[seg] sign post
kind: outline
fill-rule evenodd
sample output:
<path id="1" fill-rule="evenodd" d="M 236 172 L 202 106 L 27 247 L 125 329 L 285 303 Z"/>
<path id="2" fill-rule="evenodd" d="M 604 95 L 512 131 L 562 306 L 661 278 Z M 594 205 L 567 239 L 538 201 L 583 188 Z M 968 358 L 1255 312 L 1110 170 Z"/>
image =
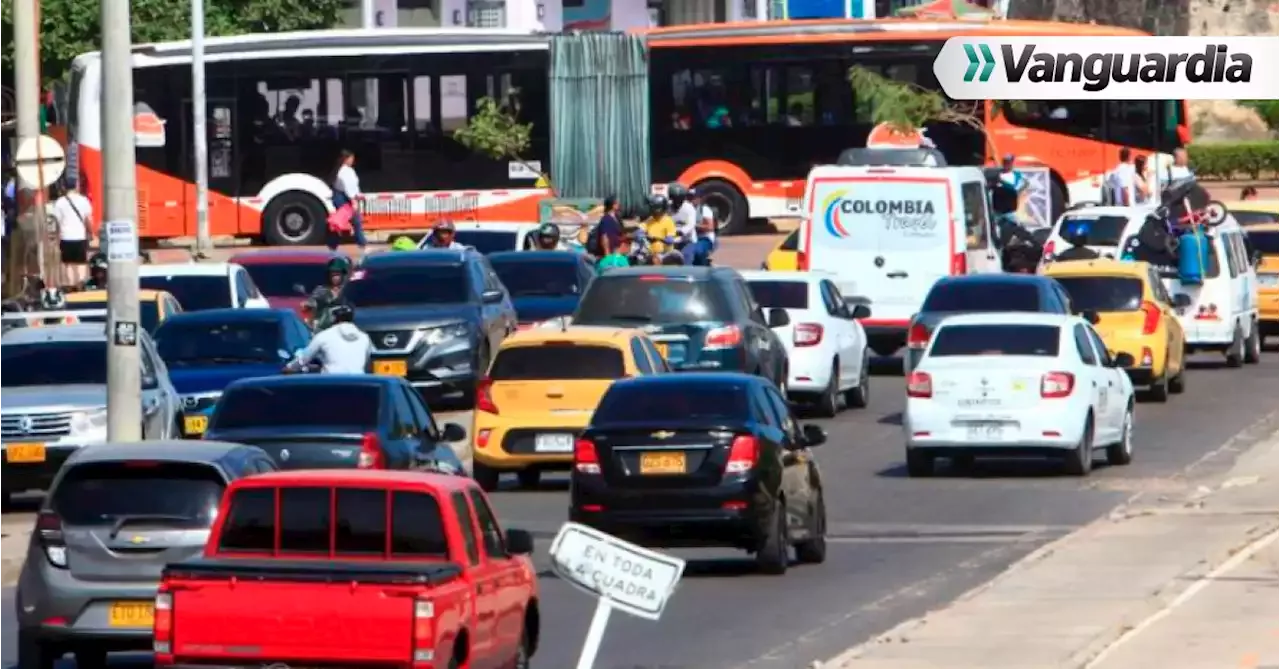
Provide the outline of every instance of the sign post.
<path id="1" fill-rule="evenodd" d="M 559 577 L 598 599 L 576 669 L 592 669 L 613 609 L 619 609 L 632 615 L 650 620 L 658 620 L 668 600 L 682 576 L 685 565 L 684 560 L 640 547 L 589 527 L 575 523 L 564 523 L 551 546 L 552 569 Z"/>

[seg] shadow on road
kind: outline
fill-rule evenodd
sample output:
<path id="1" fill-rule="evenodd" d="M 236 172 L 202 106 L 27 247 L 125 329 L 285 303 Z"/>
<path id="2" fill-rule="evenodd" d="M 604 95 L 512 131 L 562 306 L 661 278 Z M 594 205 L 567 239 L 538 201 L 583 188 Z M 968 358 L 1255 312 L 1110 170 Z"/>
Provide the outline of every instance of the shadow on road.
<path id="1" fill-rule="evenodd" d="M 898 426 L 902 426 L 903 422 L 903 412 L 897 411 L 883 416 L 877 419 L 877 423 L 883 425 Z"/>
<path id="2" fill-rule="evenodd" d="M 977 458 L 967 462 L 963 461 L 957 462 L 941 456 L 935 462 L 933 478 L 968 479 L 1029 479 L 1066 477 L 1061 461 L 1050 458 Z M 884 478 L 908 478 L 905 462 L 898 462 L 891 466 L 876 472 L 876 476 Z M 1104 469 L 1107 465 L 1095 455 L 1093 469 L 1098 470 Z"/>

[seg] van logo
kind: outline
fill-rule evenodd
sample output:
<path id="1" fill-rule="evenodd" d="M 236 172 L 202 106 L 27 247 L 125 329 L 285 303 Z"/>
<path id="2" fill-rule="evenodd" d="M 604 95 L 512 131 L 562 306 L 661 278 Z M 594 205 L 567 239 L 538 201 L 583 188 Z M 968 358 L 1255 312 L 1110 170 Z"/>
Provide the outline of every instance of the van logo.
<path id="1" fill-rule="evenodd" d="M 822 203 L 823 218 L 826 229 L 829 234 L 838 238 L 848 238 L 850 234 L 841 221 L 842 209 L 841 205 L 845 202 L 849 192 L 848 188 L 832 192 Z"/>

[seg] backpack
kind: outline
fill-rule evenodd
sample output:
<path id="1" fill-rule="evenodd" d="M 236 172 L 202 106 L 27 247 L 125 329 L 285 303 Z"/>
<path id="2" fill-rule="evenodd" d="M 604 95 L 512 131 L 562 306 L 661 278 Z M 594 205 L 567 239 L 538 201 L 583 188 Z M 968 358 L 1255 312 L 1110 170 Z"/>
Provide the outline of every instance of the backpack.
<path id="1" fill-rule="evenodd" d="M 603 251 L 600 239 L 599 225 L 598 222 L 589 232 L 584 247 L 587 252 L 598 257 L 603 256 Z"/>

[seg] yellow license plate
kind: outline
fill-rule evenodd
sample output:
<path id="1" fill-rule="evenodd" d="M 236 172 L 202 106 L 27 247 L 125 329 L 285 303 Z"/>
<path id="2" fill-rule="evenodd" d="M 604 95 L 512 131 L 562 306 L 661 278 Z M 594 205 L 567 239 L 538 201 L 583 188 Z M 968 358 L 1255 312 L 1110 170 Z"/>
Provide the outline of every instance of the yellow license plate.
<path id="1" fill-rule="evenodd" d="M 686 472 L 686 454 L 682 452 L 650 452 L 641 454 L 640 463 L 640 472 L 647 475 L 682 474 Z"/>
<path id="2" fill-rule="evenodd" d="M 109 625 L 113 627 L 152 627 L 154 622 L 154 606 L 152 602 L 115 602 L 110 605 L 108 616 Z"/>
<path id="3" fill-rule="evenodd" d="M 655 343 L 656 348 L 660 354 L 664 359 L 668 358 L 669 348 L 667 344 L 663 343 Z"/>
<path id="4" fill-rule="evenodd" d="M 192 415 L 183 417 L 183 428 L 185 433 L 189 435 L 202 435 L 207 429 L 208 417 L 203 415 Z"/>
<path id="5" fill-rule="evenodd" d="M 46 449 L 44 444 L 34 443 L 19 443 L 15 444 L 10 444 L 5 446 L 5 460 L 10 463 L 38 463 L 46 461 Z"/>
<path id="6" fill-rule="evenodd" d="M 407 375 L 407 362 L 404 360 L 375 360 L 373 363 L 373 372 L 376 374 L 403 377 Z"/>

